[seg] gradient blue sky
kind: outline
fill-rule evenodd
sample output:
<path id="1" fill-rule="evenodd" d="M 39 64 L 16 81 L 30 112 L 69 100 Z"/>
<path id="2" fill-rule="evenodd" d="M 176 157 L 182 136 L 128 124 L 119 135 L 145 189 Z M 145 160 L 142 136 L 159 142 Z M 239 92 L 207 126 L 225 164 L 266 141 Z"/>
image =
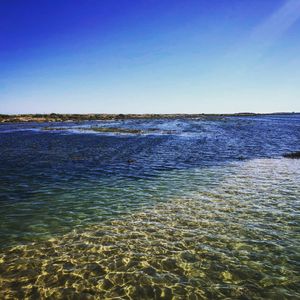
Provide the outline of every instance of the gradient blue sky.
<path id="1" fill-rule="evenodd" d="M 0 113 L 146 113 L 212 113 L 253 111 L 257 112 L 300 111 L 300 0 L 117 0 L 46 0 L 42 1 L 26 0 L 0 0 Z"/>

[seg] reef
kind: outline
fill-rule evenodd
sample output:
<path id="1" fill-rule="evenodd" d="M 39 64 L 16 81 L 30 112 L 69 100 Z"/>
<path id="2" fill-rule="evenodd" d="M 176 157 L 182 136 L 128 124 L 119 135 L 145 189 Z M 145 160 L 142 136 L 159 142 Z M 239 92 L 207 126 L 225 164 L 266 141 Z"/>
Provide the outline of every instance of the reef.
<path id="1" fill-rule="evenodd" d="M 174 130 L 163 130 L 156 128 L 142 129 L 130 128 L 110 127 L 90 127 L 86 128 L 80 127 L 51 127 L 47 126 L 49 127 L 44 127 L 43 130 L 54 131 L 79 130 L 77 131 L 90 131 L 102 133 L 106 133 L 125 134 L 149 134 L 153 133 L 168 134 L 173 134 L 177 132 Z"/>

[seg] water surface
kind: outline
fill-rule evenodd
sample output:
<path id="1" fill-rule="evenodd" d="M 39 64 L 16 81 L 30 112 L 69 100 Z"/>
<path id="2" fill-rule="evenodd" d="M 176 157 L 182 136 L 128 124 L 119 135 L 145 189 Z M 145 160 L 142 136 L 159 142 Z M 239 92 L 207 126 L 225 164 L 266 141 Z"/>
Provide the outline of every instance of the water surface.
<path id="1" fill-rule="evenodd" d="M 19 298 L 30 297 L 75 298 L 79 294 L 85 299 L 120 297 L 124 299 L 199 299 L 214 298 L 259 299 L 263 298 L 294 299 L 299 297 L 299 221 L 300 169 L 299 161 L 280 158 L 283 153 L 299 150 L 300 140 L 300 119 L 299 115 L 281 116 L 268 117 L 228 118 L 216 120 L 132 120 L 121 121 L 50 124 L 17 124 L 0 126 L 0 243 L 0 289 L 6 297 Z M 94 127 L 122 128 L 143 130 L 143 133 L 94 132 Z M 44 130 L 51 127 L 61 130 Z"/>

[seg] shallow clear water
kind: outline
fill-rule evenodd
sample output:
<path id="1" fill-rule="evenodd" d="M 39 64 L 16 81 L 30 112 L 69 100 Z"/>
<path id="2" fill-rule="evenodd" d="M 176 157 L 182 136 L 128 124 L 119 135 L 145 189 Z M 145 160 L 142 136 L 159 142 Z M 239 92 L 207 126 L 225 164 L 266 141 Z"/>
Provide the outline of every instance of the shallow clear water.
<path id="1" fill-rule="evenodd" d="M 137 120 L 75 124 L 50 124 L 0 125 L 0 197 L 1 201 L 0 240 L 0 289 L 7 298 L 43 297 L 64 298 L 68 295 L 72 299 L 80 294 L 83 299 L 105 298 L 140 299 L 213 299 L 224 298 L 249 299 L 273 298 L 278 299 L 293 299 L 300 297 L 299 284 L 299 249 L 300 161 L 280 158 L 283 153 L 300 149 L 300 116 L 293 115 L 249 118 L 229 118 L 214 121 L 188 120 Z M 141 129 L 156 128 L 154 133 L 136 134 L 101 133 L 80 129 L 86 128 L 100 126 Z M 43 130 L 45 126 L 66 127 L 65 130 Z"/>

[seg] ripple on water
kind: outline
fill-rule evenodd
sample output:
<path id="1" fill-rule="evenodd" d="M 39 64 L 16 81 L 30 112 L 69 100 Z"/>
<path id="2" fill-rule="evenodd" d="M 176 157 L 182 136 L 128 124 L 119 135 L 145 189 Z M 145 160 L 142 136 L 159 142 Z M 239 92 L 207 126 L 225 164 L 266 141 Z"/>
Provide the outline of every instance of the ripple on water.
<path id="1" fill-rule="evenodd" d="M 299 224 L 300 166 L 299 161 L 279 160 L 255 160 L 234 165 L 224 168 L 215 168 L 214 172 L 226 175 L 215 189 L 205 189 L 205 185 L 190 192 L 188 199 L 176 198 L 115 220 L 111 220 L 44 242 L 9 248 L 0 254 L 0 288 L 5 298 L 76 298 L 79 294 L 84 299 L 222 299 L 260 299 L 264 298 L 295 299 L 300 297 L 298 268 L 300 240 L 299 235 Z"/>

